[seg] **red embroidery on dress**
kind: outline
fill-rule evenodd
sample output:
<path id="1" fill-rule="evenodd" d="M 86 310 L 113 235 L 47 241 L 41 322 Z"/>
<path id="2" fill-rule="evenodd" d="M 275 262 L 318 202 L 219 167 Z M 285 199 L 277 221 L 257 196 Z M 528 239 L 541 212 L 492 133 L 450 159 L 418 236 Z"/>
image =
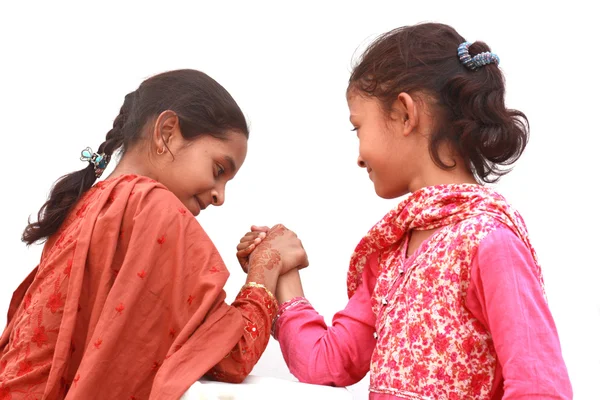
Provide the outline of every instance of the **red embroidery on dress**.
<path id="1" fill-rule="evenodd" d="M 31 304 L 32 297 L 31 293 L 27 293 L 27 294 L 24 299 L 24 309 L 27 310 Z"/>
<path id="2" fill-rule="evenodd" d="M 63 306 L 63 302 L 62 297 L 60 292 L 55 292 L 50 296 L 46 305 L 46 307 L 50 309 L 50 310 L 53 314 L 57 312 L 59 308 Z"/>
<path id="3" fill-rule="evenodd" d="M 156 361 L 153 363 L 152 370 L 154 371 L 158 370 L 160 368 L 161 364 L 160 362 Z"/>
<path id="4" fill-rule="evenodd" d="M 90 204 L 86 202 L 77 210 L 76 215 L 77 217 L 82 218 L 83 218 L 84 215 L 86 210 L 89 205 Z"/>
<path id="5" fill-rule="evenodd" d="M 48 342 L 48 337 L 45 331 L 45 327 L 43 326 L 38 326 L 34 331 L 31 341 L 34 343 L 36 343 L 38 347 L 42 347 L 42 345 Z"/>
<path id="6" fill-rule="evenodd" d="M 190 294 L 187 300 L 188 304 L 191 306 L 193 301 L 195 298 L 195 296 L 193 296 Z"/>
<path id="7" fill-rule="evenodd" d="M 119 303 L 119 305 L 115 307 L 116 312 L 120 315 L 121 315 L 125 308 L 123 304 L 124 303 Z"/>
<path id="8" fill-rule="evenodd" d="M 174 328 L 171 328 L 169 332 L 169 334 L 173 339 L 175 336 L 176 332 Z"/>
<path id="9" fill-rule="evenodd" d="M 112 194 L 108 197 L 107 203 L 111 204 L 115 201 L 116 197 L 114 193 Z"/>
<path id="10" fill-rule="evenodd" d="M 96 342 L 94 343 L 94 347 L 97 349 L 99 349 L 102 343 L 103 342 L 101 338 L 98 338 Z"/>
<path id="11" fill-rule="evenodd" d="M 252 339 L 256 339 L 258 337 L 259 333 L 257 325 L 251 322 L 248 322 L 245 327 L 246 332 L 248 332 L 252 338 Z"/>
<path id="12" fill-rule="evenodd" d="M 19 363 L 19 368 L 17 374 L 18 377 L 22 376 L 33 370 L 31 362 L 27 361 L 28 360 L 24 360 Z"/>
<path id="13" fill-rule="evenodd" d="M 164 243 L 166 239 L 165 234 L 164 234 L 159 238 L 157 239 L 157 243 L 162 246 Z"/>
<path id="14" fill-rule="evenodd" d="M 55 282 L 54 292 L 49 298 L 46 307 L 50 309 L 50 311 L 54 314 L 64 305 L 61 292 L 60 291 L 60 287 L 61 281 L 59 276 Z"/>
<path id="15" fill-rule="evenodd" d="M 186 215 L 187 213 L 187 209 L 183 208 L 178 208 L 179 213 L 183 214 L 181 215 Z"/>
<path id="16" fill-rule="evenodd" d="M 8 362 L 7 360 L 3 360 L 0 364 L 0 374 L 4 372 Z"/>
<path id="17" fill-rule="evenodd" d="M 11 400 L 12 398 L 11 391 L 9 387 L 5 386 L 4 382 L 0 388 L 0 400 Z"/>
<path id="18" fill-rule="evenodd" d="M 210 268 L 209 272 L 213 274 L 216 273 L 220 272 L 220 270 L 215 266 L 214 266 Z"/>
<path id="19" fill-rule="evenodd" d="M 67 262 L 67 264 L 63 272 L 67 277 L 70 277 L 71 269 L 72 269 L 73 259 L 69 259 Z"/>
<path id="20" fill-rule="evenodd" d="M 73 380 L 73 385 L 76 387 L 77 382 L 80 380 L 80 374 L 77 374 Z"/>
<path id="21" fill-rule="evenodd" d="M 66 234 L 64 233 L 62 233 L 59 237 L 55 243 L 55 246 L 59 248 L 60 248 L 62 243 L 65 239 Z"/>
<path id="22" fill-rule="evenodd" d="M 142 279 L 146 276 L 146 271 L 144 270 L 142 270 L 136 274 Z"/>

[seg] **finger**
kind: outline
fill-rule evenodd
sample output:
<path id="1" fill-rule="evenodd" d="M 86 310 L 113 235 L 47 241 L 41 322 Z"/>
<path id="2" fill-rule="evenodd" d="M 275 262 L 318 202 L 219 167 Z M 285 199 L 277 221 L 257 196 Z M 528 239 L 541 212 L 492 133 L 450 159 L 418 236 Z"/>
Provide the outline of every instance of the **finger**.
<path id="1" fill-rule="evenodd" d="M 253 240 L 258 234 L 255 232 L 247 232 L 241 239 L 240 241 L 244 241 Z"/>
<path id="2" fill-rule="evenodd" d="M 252 240 L 256 238 L 260 238 L 262 239 L 266 237 L 267 235 L 267 233 L 262 231 L 257 231 L 255 232 L 250 232 L 244 237 L 247 238 L 248 238 Z"/>
<path id="3" fill-rule="evenodd" d="M 261 233 L 261 235 L 257 237 L 250 241 L 244 242 L 245 243 L 249 245 L 256 245 L 260 244 L 266 235 L 267 234 Z"/>
<path id="4" fill-rule="evenodd" d="M 258 242 L 254 241 L 252 242 L 243 242 L 237 245 L 236 249 L 238 252 L 239 253 L 241 251 L 247 251 L 249 255 L 251 252 L 252 254 L 252 250 L 254 250 L 260 241 Z"/>
<path id="5" fill-rule="evenodd" d="M 269 227 L 267 226 L 260 226 L 252 225 L 251 227 L 251 231 L 254 232 L 265 232 L 265 233 L 269 231 Z"/>
<path id="6" fill-rule="evenodd" d="M 254 232 L 246 235 L 240 239 L 240 243 L 251 243 L 253 242 L 258 244 L 263 239 L 266 237 L 266 233 L 262 232 Z"/>

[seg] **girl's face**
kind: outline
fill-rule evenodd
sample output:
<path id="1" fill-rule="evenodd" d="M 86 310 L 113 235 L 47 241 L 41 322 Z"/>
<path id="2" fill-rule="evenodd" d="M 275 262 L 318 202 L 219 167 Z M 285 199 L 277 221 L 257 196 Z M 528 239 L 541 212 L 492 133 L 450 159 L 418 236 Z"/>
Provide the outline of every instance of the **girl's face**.
<path id="1" fill-rule="evenodd" d="M 414 124 L 413 108 L 414 104 L 408 95 L 408 103 L 399 96 L 399 100 L 395 106 L 391 116 L 383 110 L 379 101 L 375 98 L 362 94 L 356 90 L 349 90 L 347 98 L 350 114 L 350 119 L 359 140 L 359 150 L 358 165 L 367 171 L 378 196 L 387 199 L 399 197 L 409 192 L 409 187 L 416 176 L 423 156 L 423 146 L 425 146 L 425 154 L 428 158 L 426 148 L 427 144 L 423 137 L 417 134 Z"/>
<path id="2" fill-rule="evenodd" d="M 225 186 L 236 174 L 244 162 L 247 151 L 247 138 L 241 133 L 233 131 L 227 133 L 225 139 L 218 139 L 209 135 L 203 135 L 191 140 L 185 139 L 181 134 L 176 118 L 167 120 L 161 135 L 155 142 L 157 152 L 154 155 L 157 164 L 154 170 L 156 179 L 174 193 L 190 212 L 196 216 L 204 209 L 210 205 L 221 206 L 225 200 Z"/>

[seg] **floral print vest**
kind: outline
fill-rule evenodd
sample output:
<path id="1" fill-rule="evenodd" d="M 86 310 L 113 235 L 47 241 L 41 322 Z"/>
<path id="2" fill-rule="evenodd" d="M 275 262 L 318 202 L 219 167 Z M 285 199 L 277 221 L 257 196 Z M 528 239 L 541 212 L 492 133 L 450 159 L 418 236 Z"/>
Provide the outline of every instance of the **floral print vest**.
<path id="1" fill-rule="evenodd" d="M 379 253 L 379 275 L 372 296 L 372 307 L 376 317 L 377 344 L 371 360 L 371 391 L 393 395 L 407 399 L 485 399 L 490 397 L 497 361 L 490 333 L 465 307 L 465 297 L 470 281 L 470 265 L 479 244 L 485 236 L 500 226 L 507 227 L 520 237 L 531 251 L 537 266 L 537 275 L 543 287 L 543 282 L 536 255 L 529 241 L 525 225 L 520 215 L 510 207 L 502 196 L 480 185 L 461 184 L 427 187 L 410 195 L 371 229 L 358 245 L 353 255 L 348 276 L 348 294 L 352 295 L 360 283 L 360 277 L 367 258 L 375 252 Z M 438 229 L 411 257 L 405 257 L 410 230 Z"/>

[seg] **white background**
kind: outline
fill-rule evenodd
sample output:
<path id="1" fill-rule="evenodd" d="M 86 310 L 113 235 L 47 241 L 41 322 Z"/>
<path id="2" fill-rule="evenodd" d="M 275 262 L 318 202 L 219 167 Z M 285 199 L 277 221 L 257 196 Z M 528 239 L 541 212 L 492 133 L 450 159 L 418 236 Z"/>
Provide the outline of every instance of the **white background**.
<path id="1" fill-rule="evenodd" d="M 378 199 L 365 172 L 356 166 L 357 140 L 348 121 L 345 92 L 353 55 L 376 35 L 398 26 L 431 20 L 452 25 L 468 40 L 485 40 L 499 56 L 507 81 L 507 106 L 525 111 L 531 123 L 531 143 L 513 172 L 497 187 L 524 215 L 544 270 L 550 306 L 556 320 L 576 399 L 598 399 L 597 386 L 600 373 L 600 313 L 598 235 L 597 165 L 599 100 L 597 16 L 584 1 L 548 2 L 534 6 L 529 2 L 435 2 L 396 1 L 371 1 L 335 3 L 305 1 L 275 2 L 96 2 L 94 6 L 61 2 L 3 1 L 0 6 L 0 171 L 2 179 L 0 202 L 0 310 L 6 310 L 13 290 L 37 263 L 42 247 L 26 248 L 19 240 L 28 216 L 37 212 L 53 182 L 61 175 L 82 167 L 78 153 L 87 146 L 98 148 L 127 94 L 148 76 L 170 69 L 195 68 L 210 74 L 232 93 L 251 123 L 249 153 L 244 167 L 228 188 L 226 205 L 219 209 L 211 209 L 199 218 L 222 254 L 232 273 L 226 288 L 230 302 L 245 279 L 235 260 L 235 245 L 251 224 L 283 223 L 300 234 L 312 264 L 303 274 L 306 295 L 328 320 L 346 304 L 345 275 L 350 254 L 361 236 L 397 202 Z M 276 342 L 272 342 L 253 373 L 291 379 Z M 367 379 L 351 388 L 357 400 L 367 397 Z"/>

